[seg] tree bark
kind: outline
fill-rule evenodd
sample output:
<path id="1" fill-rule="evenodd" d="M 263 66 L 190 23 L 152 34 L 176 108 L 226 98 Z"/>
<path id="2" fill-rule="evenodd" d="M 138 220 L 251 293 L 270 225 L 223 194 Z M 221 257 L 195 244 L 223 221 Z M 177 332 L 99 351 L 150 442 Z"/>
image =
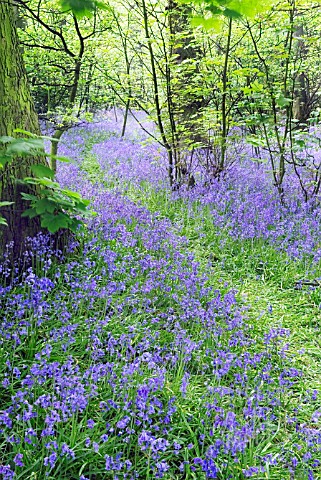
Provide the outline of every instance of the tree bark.
<path id="1" fill-rule="evenodd" d="M 198 91 L 194 92 L 189 89 L 190 85 L 197 86 L 193 81 L 193 77 L 199 73 L 199 61 L 202 57 L 201 47 L 196 42 L 189 24 L 190 21 L 189 16 L 190 8 L 186 5 L 181 5 L 174 0 L 169 0 L 168 9 L 172 61 L 173 66 L 180 67 L 173 75 L 175 78 L 175 87 L 172 86 L 175 105 L 179 119 L 179 123 L 183 124 L 185 131 L 182 135 L 188 137 L 191 143 L 202 143 L 203 140 L 199 123 L 201 116 L 201 110 L 204 106 L 204 96 Z"/>
<path id="2" fill-rule="evenodd" d="M 195 182 L 194 177 L 189 177 L 191 164 L 190 166 L 187 158 L 193 151 L 193 147 L 198 146 L 203 146 L 205 136 L 201 125 L 202 113 L 202 108 L 205 106 L 204 97 L 196 88 L 196 83 L 193 77 L 199 73 L 199 61 L 202 57 L 202 52 L 200 47 L 196 42 L 190 27 L 190 21 L 189 17 L 190 7 L 180 3 L 175 0 L 169 0 L 168 5 L 168 17 L 170 40 L 171 72 L 171 78 L 168 80 L 172 82 L 171 89 L 171 108 L 175 126 L 175 151 L 176 163 L 175 167 L 178 184 L 188 175 L 187 182 Z"/>
<path id="3" fill-rule="evenodd" d="M 309 117 L 311 113 L 311 108 L 309 104 L 309 92 L 307 75 L 304 71 L 300 71 L 295 80 L 295 87 L 293 103 L 293 109 L 292 113 L 294 119 L 298 120 L 298 126 L 301 130 L 307 128 L 307 122 Z M 302 23 L 296 29 L 294 33 L 295 37 L 297 40 L 296 44 L 296 48 L 297 62 L 302 63 L 305 61 L 308 53 L 308 48 L 304 41 L 304 28 Z"/>
<path id="4" fill-rule="evenodd" d="M 13 136 L 16 127 L 36 134 L 40 133 L 38 119 L 34 107 L 29 88 L 25 69 L 17 35 L 15 13 L 11 0 L 0 0 L 0 136 Z M 39 219 L 31 219 L 20 216 L 28 207 L 28 202 L 22 200 L 21 193 L 27 191 L 25 186 L 18 183 L 16 179 L 22 179 L 27 176 L 31 176 L 30 166 L 36 161 L 32 158 L 15 158 L 0 171 L 0 201 L 13 201 L 13 205 L 1 209 L 1 213 L 6 219 L 8 226 L 1 226 L 0 233 L 0 258 L 4 252 L 7 244 L 13 243 L 12 254 L 12 260 L 17 260 L 23 251 L 25 240 L 28 236 L 33 236 L 40 230 Z M 45 163 L 45 159 L 37 158 L 36 163 Z"/>

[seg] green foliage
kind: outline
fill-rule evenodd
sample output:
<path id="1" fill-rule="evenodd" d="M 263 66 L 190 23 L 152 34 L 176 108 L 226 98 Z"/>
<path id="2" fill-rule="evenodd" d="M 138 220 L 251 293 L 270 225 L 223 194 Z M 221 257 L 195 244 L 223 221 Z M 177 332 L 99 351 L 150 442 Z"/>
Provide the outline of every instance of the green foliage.
<path id="1" fill-rule="evenodd" d="M 287 98 L 281 94 L 277 97 L 276 101 L 277 105 L 281 107 L 285 107 L 289 106 L 292 103 L 293 99 L 291 98 Z"/>
<path id="2" fill-rule="evenodd" d="M 218 31 L 221 29 L 222 23 L 221 19 L 219 17 L 215 17 L 205 18 L 202 16 L 193 16 L 191 19 L 191 23 L 193 27 L 195 27 L 202 26 L 205 30 L 209 30 L 212 29 L 216 31 Z"/>
<path id="3" fill-rule="evenodd" d="M 65 42 L 28 17 L 26 28 L 20 32 L 23 44 L 30 45 L 30 38 L 37 38 L 36 44 L 46 48 L 25 48 L 24 52 L 37 110 L 59 129 L 79 122 L 85 113 L 113 107 L 130 107 L 133 112 L 144 111 L 152 121 L 158 123 L 155 106 L 156 97 L 162 107 L 160 118 L 170 151 L 178 158 L 183 145 L 191 152 L 203 143 L 211 149 L 210 175 L 217 176 L 217 163 L 226 167 L 234 160 L 232 130 L 234 126 L 243 128 L 256 156 L 269 149 L 279 175 L 282 182 L 284 168 L 282 163 L 286 144 L 291 146 L 286 153 L 287 171 L 293 170 L 296 152 L 306 147 L 304 142 L 292 144 L 288 133 L 295 127 L 300 129 L 302 124 L 314 123 L 319 119 L 312 114 L 320 107 L 321 97 L 313 92 L 319 92 L 320 70 L 316 61 L 321 43 L 319 16 L 316 9 L 302 8 L 304 3 L 241 0 L 179 0 L 173 3 L 173 38 L 168 37 L 169 29 L 167 2 L 145 1 L 156 73 L 157 93 L 153 84 L 148 45 L 143 27 L 142 2 L 114 2 L 107 11 L 94 11 L 104 6 L 93 0 L 54 0 L 47 11 L 45 0 L 29 0 L 28 5 L 35 11 L 39 10 L 42 21 L 55 31 L 61 32 Z M 68 97 L 69 86 L 74 85 L 74 61 L 79 51 L 79 39 L 75 29 L 73 15 L 81 19 L 78 23 L 81 35 L 86 39 L 85 53 L 81 63 L 81 73 L 76 99 L 71 108 Z M 193 25 L 206 27 L 192 31 L 187 18 L 192 10 L 196 14 L 191 20 Z M 311 172 L 303 168 L 307 184 L 311 186 L 312 167 Z M 148 128 L 151 134 L 164 144 L 159 132 Z M 242 20 L 259 14 L 255 20 L 247 22 Z M 233 26 L 230 36 L 227 30 L 231 22 Z M 95 12 L 96 30 L 93 19 L 88 19 Z M 192 154 L 191 161 L 197 163 L 196 155 Z M 284 129 L 285 116 L 289 128 Z M 2 164 L 9 160 L 4 155 Z M 153 14 L 157 4 L 157 17 Z M 115 121 L 119 114 L 115 109 Z M 65 44 L 71 53 L 65 51 Z"/>
<path id="4" fill-rule="evenodd" d="M 222 17 L 226 17 L 232 19 L 240 19 L 244 17 L 250 18 L 267 9 L 271 6 L 271 2 L 268 0 L 259 0 L 254 2 L 251 0 L 192 0 L 192 3 L 196 5 L 202 6 L 207 13 L 211 15 L 209 18 L 205 16 L 194 16 L 192 19 L 192 26 L 202 26 L 206 29 L 219 29 L 222 21 Z M 191 3 L 184 0 L 183 3 Z"/>
<path id="5" fill-rule="evenodd" d="M 24 183 L 28 185 L 33 185 L 39 187 L 39 192 L 38 196 L 22 193 L 23 198 L 31 203 L 31 207 L 22 214 L 22 216 L 33 218 L 40 215 L 41 221 L 41 226 L 48 229 L 50 233 L 55 233 L 61 229 L 67 229 L 76 232 L 79 226 L 84 224 L 77 216 L 81 215 L 88 214 L 87 209 L 90 201 L 82 198 L 78 193 L 60 187 L 59 184 L 46 177 L 34 178 L 36 177 L 28 177 L 24 179 Z M 41 171 L 38 167 L 43 167 L 40 165 L 36 165 L 34 170 Z"/>
<path id="6" fill-rule="evenodd" d="M 22 216 L 32 218 L 39 216 L 41 220 L 41 226 L 50 232 L 55 233 L 61 229 L 67 229 L 74 232 L 84 223 L 77 217 L 89 214 L 88 208 L 90 201 L 82 198 L 78 193 L 60 187 L 58 183 L 53 180 L 55 173 L 49 166 L 34 163 L 30 168 L 35 177 L 27 177 L 23 179 L 16 179 L 21 182 L 37 191 L 37 195 L 26 193 L 21 193 L 23 199 L 30 202 L 30 208 L 23 212 Z M 0 137 L 0 143 L 3 147 L 0 156 L 0 168 L 2 168 L 14 158 L 28 156 L 32 155 L 36 157 L 47 156 L 43 144 L 43 137 L 38 137 L 30 134 L 31 138 L 26 138 Z M 11 205 L 15 202 L 4 201 L 0 203 L 0 208 L 6 206 Z M 0 225 L 7 225 L 6 221 L 0 214 Z M 65 157 L 62 161 L 66 161 Z"/>
<path id="7" fill-rule="evenodd" d="M 38 136 L 17 128 L 15 132 L 30 136 L 27 138 L 16 138 L 9 136 L 4 136 L 0 137 L 0 169 L 5 167 L 4 166 L 8 163 L 15 157 L 20 157 L 20 158 L 32 156 L 39 157 L 47 157 L 52 158 L 53 156 L 44 150 L 44 140 L 57 141 L 56 139 L 45 136 Z M 49 174 L 49 168 L 43 165 L 37 166 L 38 172 L 34 170 L 34 166 L 32 169 L 36 176 L 43 176 L 42 174 L 46 171 L 47 177 Z M 70 161 L 68 158 L 61 156 L 54 156 L 57 160 L 68 163 Z M 40 172 L 39 168 L 43 169 Z M 39 171 L 41 175 L 38 175 Z"/>
<path id="8" fill-rule="evenodd" d="M 8 136 L 0 137 L 0 146 L 2 143 L 2 147 L 0 147 L 0 169 L 10 162 L 13 157 L 24 157 L 34 155 L 44 155 L 44 148 L 43 141 L 41 137 L 25 139 L 23 138 L 15 138 Z"/>
<path id="9" fill-rule="evenodd" d="M 64 12 L 68 12 L 71 11 L 76 17 L 80 19 L 84 17 L 90 18 L 93 14 L 97 8 L 106 9 L 106 5 L 102 2 L 95 0 L 60 0 L 60 4 Z"/>
<path id="10" fill-rule="evenodd" d="M 55 173 L 54 172 L 52 169 L 47 166 L 40 164 L 32 165 L 31 168 L 32 171 L 35 175 L 36 176 L 41 178 L 42 177 L 54 178 Z"/>

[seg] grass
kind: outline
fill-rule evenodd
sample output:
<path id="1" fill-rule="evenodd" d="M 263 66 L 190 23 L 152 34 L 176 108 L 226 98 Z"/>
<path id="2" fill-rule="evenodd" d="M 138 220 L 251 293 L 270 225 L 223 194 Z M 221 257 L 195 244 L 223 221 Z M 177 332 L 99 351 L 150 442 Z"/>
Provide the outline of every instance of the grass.
<path id="1" fill-rule="evenodd" d="M 321 287 L 298 287 L 298 282 L 303 279 L 317 278 L 321 276 L 321 265 L 313 262 L 308 257 L 301 260 L 291 260 L 286 253 L 278 250 L 262 239 L 245 240 L 239 241 L 233 238 L 223 229 L 218 231 L 213 224 L 210 208 L 195 201 L 191 203 L 181 198 L 174 200 L 168 191 L 155 190 L 146 182 L 141 182 L 140 189 L 130 184 L 123 185 L 124 191 L 129 198 L 172 222 L 178 233 L 188 239 L 188 247 L 201 267 L 201 271 L 210 272 L 210 285 L 215 287 L 236 289 L 238 301 L 248 307 L 248 322 L 257 331 L 257 335 L 261 335 L 269 328 L 275 327 L 289 329 L 291 333 L 287 347 L 287 354 L 294 366 L 302 371 L 304 379 L 298 387 L 298 405 L 302 408 L 301 401 L 306 391 L 321 390 L 321 344 L 319 340 L 321 313 Z M 87 165 L 89 169 L 97 169 L 95 158 L 91 157 L 92 163 Z M 308 406 L 306 414 L 302 413 L 302 422 L 306 421 L 311 413 Z M 113 182 L 109 178 L 105 185 L 109 188 L 115 187 Z M 119 181 L 115 185 L 119 190 Z"/>
<path id="2" fill-rule="evenodd" d="M 298 288 L 297 283 L 300 279 L 311 279 L 311 269 L 315 278 L 321 277 L 321 264 L 310 264 L 308 258 L 300 261 L 291 260 L 286 253 L 280 252 L 261 239 L 239 241 L 232 238 L 223 230 L 218 232 L 213 223 L 209 208 L 195 204 L 190 207 L 185 200 L 172 201 L 167 192 L 156 192 L 144 183 L 143 191 L 130 189 L 126 193 L 135 201 L 142 202 L 150 211 L 160 212 L 161 216 L 168 218 L 178 227 L 178 231 L 188 239 L 189 250 L 191 250 L 204 271 L 211 269 L 211 281 L 213 286 L 224 284 L 237 290 L 239 300 L 250 306 L 249 319 L 252 324 L 256 324 L 264 330 L 267 326 L 280 326 L 291 329 L 291 349 L 295 352 L 305 350 L 296 360 L 306 366 L 305 373 L 309 377 L 310 387 L 320 388 L 321 344 L 318 338 L 321 325 L 321 287 L 306 287 Z"/>

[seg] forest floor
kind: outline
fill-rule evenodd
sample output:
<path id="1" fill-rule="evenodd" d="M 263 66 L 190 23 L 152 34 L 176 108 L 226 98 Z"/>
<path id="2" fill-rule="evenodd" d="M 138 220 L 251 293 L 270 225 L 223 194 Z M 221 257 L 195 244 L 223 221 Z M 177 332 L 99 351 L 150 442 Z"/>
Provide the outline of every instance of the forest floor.
<path id="1" fill-rule="evenodd" d="M 73 130 L 64 139 L 60 152 L 74 158 L 74 163 L 60 165 L 58 176 L 60 182 L 90 198 L 97 215 L 88 220 L 88 227 L 64 259 L 58 258 L 42 237 L 37 240 L 38 256 L 22 281 L 2 288 L 3 306 L 0 383 L 1 412 L 0 478 L 39 479 L 176 479 L 321 479 L 321 401 L 319 392 L 321 380 L 320 288 L 299 283 L 321 278 L 318 221 L 315 213 L 279 210 L 268 189 L 256 190 L 250 185 L 244 195 L 229 185 L 223 193 L 188 192 L 173 195 L 166 187 L 166 173 L 160 149 L 130 132 L 128 139 L 119 139 L 110 122 Z"/>

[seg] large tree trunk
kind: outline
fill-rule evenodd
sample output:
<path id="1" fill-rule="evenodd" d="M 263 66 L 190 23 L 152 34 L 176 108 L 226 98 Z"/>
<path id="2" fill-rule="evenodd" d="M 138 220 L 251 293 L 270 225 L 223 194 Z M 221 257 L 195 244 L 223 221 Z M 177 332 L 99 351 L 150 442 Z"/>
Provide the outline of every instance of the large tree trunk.
<path id="1" fill-rule="evenodd" d="M 9 135 L 14 135 L 14 129 L 18 128 L 39 134 L 39 128 L 38 119 L 33 105 L 18 39 L 15 20 L 15 12 L 11 0 L 0 0 L 0 136 Z M 21 192 L 26 190 L 24 186 L 16 182 L 16 179 L 21 179 L 31 175 L 30 166 L 35 160 L 31 158 L 16 158 L 0 172 L 0 201 L 10 201 L 15 202 L 12 206 L 1 208 L 1 214 L 6 218 L 8 226 L 1 226 L 0 235 L 0 258 L 3 253 L 7 244 L 13 242 L 12 260 L 18 259 L 21 254 L 26 237 L 35 235 L 40 229 L 38 219 L 31 220 L 21 217 L 22 212 L 28 207 L 28 202 L 22 201 Z M 37 164 L 46 160 L 37 158 Z"/>

